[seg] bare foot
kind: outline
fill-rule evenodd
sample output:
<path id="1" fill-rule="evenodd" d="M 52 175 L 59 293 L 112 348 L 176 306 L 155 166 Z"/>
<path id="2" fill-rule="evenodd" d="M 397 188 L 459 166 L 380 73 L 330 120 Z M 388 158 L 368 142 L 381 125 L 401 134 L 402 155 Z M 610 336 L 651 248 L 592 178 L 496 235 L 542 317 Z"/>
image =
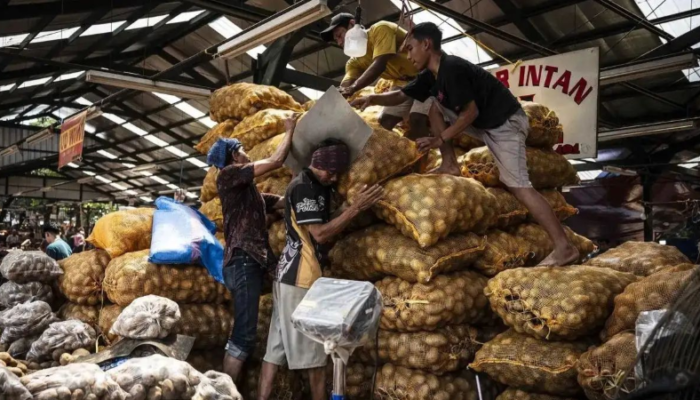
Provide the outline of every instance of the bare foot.
<path id="1" fill-rule="evenodd" d="M 551 253 L 542 261 L 537 266 L 565 266 L 574 262 L 578 260 L 579 256 L 580 256 L 578 251 L 573 245 L 569 244 L 564 251 L 558 251 L 556 250 Z"/>
<path id="2" fill-rule="evenodd" d="M 443 174 L 448 175 L 461 176 L 461 171 L 459 167 L 457 166 L 452 166 L 452 167 L 442 164 L 442 165 L 434 169 L 427 172 L 427 174 Z"/>

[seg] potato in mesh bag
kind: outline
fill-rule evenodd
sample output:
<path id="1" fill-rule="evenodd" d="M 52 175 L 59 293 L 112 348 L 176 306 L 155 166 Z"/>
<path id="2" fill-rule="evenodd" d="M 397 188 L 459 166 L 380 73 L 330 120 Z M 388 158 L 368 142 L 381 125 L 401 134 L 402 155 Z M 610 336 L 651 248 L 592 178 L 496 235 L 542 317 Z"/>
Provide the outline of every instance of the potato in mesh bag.
<path id="1" fill-rule="evenodd" d="M 274 222 L 269 228 L 268 233 L 270 247 L 275 257 L 279 258 L 283 251 L 286 244 L 286 226 L 284 220 Z"/>
<path id="2" fill-rule="evenodd" d="M 485 293 L 489 299 L 492 310 L 500 316 L 506 324 L 518 332 L 549 340 L 574 340 L 597 331 L 612 312 L 614 297 L 622 292 L 625 287 L 637 279 L 634 275 L 603 268 L 582 266 L 572 267 L 545 267 L 519 268 L 503 271 L 489 281 Z"/>
<path id="3" fill-rule="evenodd" d="M 225 354 L 225 350 L 223 347 L 218 349 L 194 350 L 190 352 L 185 362 L 187 362 L 200 372 L 204 373 L 208 371 L 223 371 L 223 362 Z"/>
<path id="4" fill-rule="evenodd" d="M 0 313 L 0 330 L 3 334 L 0 338 L 0 344 L 8 344 L 24 337 L 30 336 L 41 333 L 52 323 L 57 321 L 57 317 L 53 313 L 49 304 L 42 301 L 36 301 L 32 302 L 19 304 L 10 309 Z"/>
<path id="5" fill-rule="evenodd" d="M 421 249 L 414 241 L 403 236 L 396 228 L 383 224 L 379 224 L 350 234 L 338 241 L 330 252 L 330 259 L 333 269 L 348 279 L 367 280 L 377 280 L 387 275 L 397 276 L 410 282 L 427 283 L 439 274 L 464 269 L 473 264 L 484 250 L 484 240 L 475 234 L 461 234 L 453 235 L 429 248 Z"/>
<path id="6" fill-rule="evenodd" d="M 502 229 L 522 223 L 527 219 L 528 213 L 528 209 L 517 200 L 511 193 L 504 189 L 498 188 L 486 188 L 487 192 L 491 194 L 495 197 L 496 221 L 495 227 Z"/>
<path id="7" fill-rule="evenodd" d="M 8 281 L 0 285 L 0 308 L 11 308 L 18 304 L 36 300 L 39 300 L 51 304 L 53 300 L 53 293 L 51 285 L 40 282 L 17 283 L 12 281 Z"/>
<path id="8" fill-rule="evenodd" d="M 260 193 L 275 194 L 273 195 L 284 196 L 289 185 L 292 179 L 291 175 L 284 175 L 282 176 L 273 176 L 269 177 L 263 181 L 256 184 L 257 187 Z"/>
<path id="9" fill-rule="evenodd" d="M 609 268 L 625 272 L 629 272 L 639 276 L 648 276 L 667 267 L 681 264 L 690 263 L 690 260 L 674 246 L 668 246 L 653 242 L 642 242 L 628 241 L 597 256 L 586 262 L 586 265 L 596 266 Z"/>
<path id="10" fill-rule="evenodd" d="M 41 251 L 27 251 L 16 250 L 9 251 L 0 264 L 0 272 L 5 279 L 18 283 L 24 283 L 36 281 L 41 282 L 51 282 L 63 273 L 57 262 Z"/>
<path id="11" fill-rule="evenodd" d="M 454 146 L 467 152 L 475 148 L 485 146 L 484 142 L 469 135 L 465 133 L 456 135 L 452 140 Z"/>
<path id="12" fill-rule="evenodd" d="M 12 357 L 20 359 L 27 359 L 27 353 L 30 351 L 33 344 L 35 342 L 39 339 L 41 333 L 37 333 L 29 336 L 25 336 L 16 340 L 10 344 L 7 348 L 7 352 Z"/>
<path id="13" fill-rule="evenodd" d="M 147 295 L 136 299 L 123 310 L 111 328 L 110 333 L 126 338 L 135 339 L 159 339 L 164 338 L 170 334 L 172 330 L 179 321 L 181 317 L 180 310 L 178 304 L 169 299 L 153 295 Z"/>
<path id="14" fill-rule="evenodd" d="M 260 161 L 271 157 L 283 141 L 285 134 L 279 134 L 262 142 L 246 152 L 251 161 Z M 293 175 L 291 169 L 285 166 L 282 167 L 255 178 L 255 183 L 260 183 L 272 177 L 290 177 Z"/>
<path id="15" fill-rule="evenodd" d="M 262 361 L 263 358 L 266 352 L 266 347 L 269 334 L 269 328 L 271 323 L 273 306 L 273 298 L 271 292 L 260 297 L 259 303 L 258 320 L 256 329 L 257 345 L 251 357 L 253 360 Z"/>
<path id="16" fill-rule="evenodd" d="M 526 141 L 526 145 L 536 147 L 551 148 L 556 144 L 561 142 L 563 138 L 563 129 L 555 112 L 544 105 L 532 102 L 521 102 L 522 107 L 528 117 L 529 123 L 529 129 Z"/>
<path id="17" fill-rule="evenodd" d="M 398 333 L 381 329 L 378 334 L 378 346 L 374 346 L 374 338 L 358 350 L 356 355 L 361 362 L 373 365 L 375 361 L 375 351 L 378 350 L 379 364 L 391 363 L 397 366 L 421 370 L 440 375 L 447 372 L 453 372 L 465 368 L 472 359 L 480 346 L 477 329 L 467 325 L 457 325 L 442 328 L 429 332 Z"/>
<path id="18" fill-rule="evenodd" d="M 492 340 L 484 344 L 476 354 L 474 362 L 470 364 L 470 368 L 478 372 L 483 372 L 496 381 L 516 388 L 559 395 L 576 395 L 581 390 L 576 381 L 577 373 L 576 367 L 580 356 L 588 347 L 587 342 L 549 342 L 540 340 L 524 334 L 520 334 L 511 329 L 498 335 Z"/>
<path id="19" fill-rule="evenodd" d="M 217 230 L 223 231 L 223 214 L 221 202 L 220 197 L 216 197 L 210 201 L 203 203 L 199 210 L 205 216 L 216 225 Z"/>
<path id="20" fill-rule="evenodd" d="M 294 371 L 290 370 L 285 366 L 279 368 L 274 380 L 269 400 L 302 400 L 302 389 L 303 379 L 299 371 Z M 241 392 L 245 400 L 258 398 L 258 391 L 261 367 L 260 363 L 249 363 L 244 370 L 240 387 Z"/>
<path id="21" fill-rule="evenodd" d="M 34 397 L 34 399 L 49 400 L 74 399 L 117 400 L 126 400 L 128 396 L 111 377 L 100 369 L 96 364 L 84 363 L 74 363 L 68 365 L 41 370 L 25 376 L 20 379 L 21 383 L 25 386 Z"/>
<path id="22" fill-rule="evenodd" d="M 580 181 L 576 171 L 565 157 L 549 149 L 542 149 L 527 147 L 526 152 L 529 179 L 533 187 L 538 189 L 553 188 L 576 184 Z M 487 186 L 496 187 L 502 186 L 499 177 L 499 170 L 491 153 L 486 146 L 470 150 L 463 158 L 462 176 L 473 178 Z"/>
<path id="23" fill-rule="evenodd" d="M 485 321 L 491 313 L 489 307 L 488 300 L 484 294 L 487 278 L 473 271 L 462 271 L 438 275 L 428 283 L 413 283 L 394 277 L 387 277 L 374 284 L 382 294 L 384 306 L 379 326 L 383 329 L 402 332 L 429 331 L 450 325 L 457 325 L 465 323 L 476 324 Z"/>
<path id="24" fill-rule="evenodd" d="M 468 371 L 440 376 L 417 370 L 410 369 L 389 364 L 385 364 L 377 373 L 374 397 L 379 400 L 478 400 L 479 396 L 473 374 Z"/>
<path id="25" fill-rule="evenodd" d="M 190 399 L 196 393 L 196 388 L 203 379 L 203 375 L 185 362 L 159 355 L 153 355 L 143 358 L 133 358 L 114 368 L 107 371 L 107 375 L 115 382 L 133 399 L 157 398 L 170 399 Z"/>
<path id="26" fill-rule="evenodd" d="M 294 100 L 292 96 L 276 87 L 260 85 L 249 83 L 236 83 L 216 90 L 212 95 L 210 99 L 210 115 L 212 120 L 219 122 L 229 119 L 235 119 L 242 120 L 246 117 L 254 114 L 261 110 L 272 108 L 284 110 L 303 111 L 302 107 Z"/>
<path id="27" fill-rule="evenodd" d="M 210 201 L 218 196 L 217 180 L 219 172 L 219 169 L 211 165 L 203 181 L 202 188 L 200 194 L 200 202 L 205 203 Z"/>
<path id="28" fill-rule="evenodd" d="M 369 398 L 372 388 L 372 384 L 374 376 L 374 366 L 367 365 L 357 362 L 353 362 L 353 357 L 346 368 L 346 386 L 345 395 L 348 400 L 365 400 Z M 332 390 L 332 363 L 329 363 L 326 375 L 330 390 Z"/>
<path id="29" fill-rule="evenodd" d="M 568 204 L 566 200 L 559 190 L 553 189 L 539 191 L 541 195 L 542 195 L 552 208 L 555 214 L 560 221 L 563 221 L 574 215 L 578 214 L 578 209 Z M 528 218 L 532 219 L 531 214 Z"/>
<path id="30" fill-rule="evenodd" d="M 442 165 L 442 155 L 439 150 L 433 149 L 428 152 L 427 157 L 426 164 L 424 170 L 426 171 L 430 171 L 439 167 Z M 458 159 L 465 154 L 466 154 L 466 150 L 459 148 L 454 148 L 455 155 Z"/>
<path id="31" fill-rule="evenodd" d="M 294 111 L 273 109 L 266 109 L 258 112 L 245 118 L 234 128 L 233 133 L 228 137 L 238 139 L 246 150 L 251 149 L 255 146 L 274 136 L 285 133 L 285 128 L 284 121 L 294 115 Z"/>
<path id="32" fill-rule="evenodd" d="M 229 119 L 216 125 L 207 132 L 193 148 L 203 155 L 207 155 L 212 146 L 221 138 L 230 138 L 239 121 L 234 119 Z"/>
<path id="33" fill-rule="evenodd" d="M 102 282 L 104 278 L 106 268 L 110 260 L 109 254 L 105 251 L 100 249 L 97 249 L 74 254 L 67 258 L 58 262 L 64 273 L 59 279 L 59 286 L 62 292 L 69 301 L 79 304 L 94 305 L 102 304 L 103 298 Z"/>
<path id="34" fill-rule="evenodd" d="M 41 335 L 38 340 L 33 343 L 26 359 L 32 361 L 42 361 L 51 359 L 55 353 L 60 357 L 61 354 L 79 349 L 88 349 L 94 346 L 97 336 L 95 330 L 89 325 L 81 321 L 75 320 L 69 320 L 52 323 Z"/>
<path id="35" fill-rule="evenodd" d="M 384 185 L 385 195 L 373 208 L 378 216 L 383 220 L 401 230 L 404 235 L 416 241 L 422 249 L 431 246 L 454 232 L 482 232 L 495 223 L 496 219 L 495 197 L 488 193 L 482 185 L 471 179 L 446 175 L 418 175 L 414 174 L 391 180 Z"/>
<path id="36" fill-rule="evenodd" d="M 101 306 L 96 305 L 94 306 L 83 305 L 69 302 L 67 302 L 58 310 L 57 315 L 61 320 L 78 320 L 86 323 L 95 328 L 98 327 L 98 324 Z"/>
<path id="37" fill-rule="evenodd" d="M 373 132 L 361 152 L 353 162 L 348 170 L 339 177 L 337 188 L 339 194 L 345 198 L 351 204 L 356 194 L 365 186 L 370 187 L 400 173 L 407 167 L 419 160 L 421 156 L 418 151 L 416 144 L 412 141 L 402 137 L 396 133 L 388 131 L 377 125 L 372 125 Z"/>
<path id="38" fill-rule="evenodd" d="M 106 270 L 103 286 L 106 294 L 111 302 L 124 306 L 128 305 L 137 298 L 151 294 L 167 298 L 179 303 L 223 303 L 230 300 L 230 293 L 223 285 L 215 281 L 205 268 L 199 266 L 154 264 L 148 262 L 149 250 L 145 250 L 131 253 L 112 259 Z"/>
<path id="39" fill-rule="evenodd" d="M 591 400 L 610 400 L 617 399 L 635 389 L 635 382 L 634 373 L 630 373 L 634 367 L 637 355 L 637 351 L 634 332 L 623 332 L 612 337 L 607 342 L 584 353 L 580 358 L 578 369 L 578 382 L 584 390 L 587 398 Z"/>
<path id="40" fill-rule="evenodd" d="M 2 394 L 4 400 L 32 400 L 32 395 L 22 384 L 19 378 L 7 368 L 3 366 L 0 366 L 0 394 Z"/>
<path id="41" fill-rule="evenodd" d="M 512 388 L 508 388 L 497 396 L 496 400 L 576 400 L 575 398 L 558 396 L 546 394 L 536 393 L 529 392 L 518 389 Z"/>
<path id="42" fill-rule="evenodd" d="M 624 291 L 614 298 L 614 308 L 601 333 L 601 339 L 605 341 L 623 331 L 635 329 L 636 321 L 641 312 L 664 309 L 673 303 L 693 274 L 695 270 L 689 270 L 678 272 L 661 272 L 632 283 L 626 287 Z"/>
<path id="43" fill-rule="evenodd" d="M 524 266 L 531 256 L 528 242 L 517 236 L 498 230 L 490 230 L 486 236 L 486 246 L 483 255 L 475 261 L 474 268 L 486 276 L 494 276 L 505 270 Z"/>
<path id="44" fill-rule="evenodd" d="M 110 257 L 114 258 L 128 252 L 132 252 L 146 249 L 150 249 L 151 241 L 151 235 L 154 209 L 150 208 L 137 208 L 134 209 L 118 211 L 110 213 L 100 218 L 95 225 L 93 231 L 86 240 L 98 248 L 106 250 Z"/>
<path id="45" fill-rule="evenodd" d="M 527 265 L 536 265 L 546 258 L 554 249 L 554 245 L 546 231 L 540 225 L 532 223 L 527 223 L 515 227 L 511 234 L 525 240 L 529 245 L 529 250 L 531 254 Z M 564 230 L 569 241 L 578 249 L 580 256 L 578 261 L 582 261 L 597 248 L 593 242 L 586 238 L 573 232 L 570 228 L 564 226 Z"/>

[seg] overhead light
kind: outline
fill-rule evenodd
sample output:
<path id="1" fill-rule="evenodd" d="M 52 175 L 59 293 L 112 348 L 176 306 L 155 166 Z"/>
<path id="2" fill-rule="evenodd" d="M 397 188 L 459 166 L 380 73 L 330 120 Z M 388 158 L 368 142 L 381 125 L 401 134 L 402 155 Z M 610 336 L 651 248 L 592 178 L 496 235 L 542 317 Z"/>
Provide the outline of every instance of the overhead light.
<path id="1" fill-rule="evenodd" d="M 32 145 L 46 140 L 54 136 L 54 132 L 51 128 L 47 128 L 27 138 L 24 143 L 27 145 Z"/>
<path id="2" fill-rule="evenodd" d="M 598 141 L 603 142 L 635 137 L 663 134 L 685 131 L 693 129 L 696 127 L 696 123 L 695 119 L 685 119 L 679 120 L 641 125 L 611 130 L 600 130 L 598 136 Z"/>
<path id="3" fill-rule="evenodd" d="M 327 5 L 327 0 L 309 0 L 299 2 L 259 22 L 244 30 L 227 42 L 217 48 L 217 56 L 224 58 L 235 58 L 258 46 L 271 42 L 280 37 L 297 30 L 330 14 L 331 10 Z"/>
<path id="4" fill-rule="evenodd" d="M 637 172 L 633 170 L 621 168 L 613 166 L 603 166 L 603 171 L 616 174 L 618 175 L 629 176 L 637 176 Z"/>
<path id="5" fill-rule="evenodd" d="M 649 77 L 665 73 L 673 72 L 695 67 L 697 66 L 697 57 L 692 53 L 668 57 L 664 57 L 654 60 L 625 65 L 607 69 L 600 70 L 600 85 L 607 85 Z"/>
<path id="6" fill-rule="evenodd" d="M 19 147 L 16 145 L 12 145 L 0 151 L 0 157 L 11 155 L 16 153 L 19 152 Z"/>
<path id="7" fill-rule="evenodd" d="M 158 169 L 160 167 L 156 164 L 150 163 L 151 164 L 146 164 L 138 166 L 135 167 L 129 170 L 129 172 L 135 172 L 146 171 L 154 169 Z"/>
<path id="8" fill-rule="evenodd" d="M 81 184 L 85 184 L 90 183 L 93 181 L 94 181 L 94 177 L 93 177 L 89 176 L 91 177 L 86 177 L 78 179 L 77 182 L 77 183 Z"/>
<path id="9" fill-rule="evenodd" d="M 208 99 L 211 94 L 211 90 L 179 84 L 153 80 L 126 75 L 110 73 L 101 71 L 91 70 L 87 72 L 85 80 L 87 82 L 148 92 L 158 92 L 193 99 Z"/>

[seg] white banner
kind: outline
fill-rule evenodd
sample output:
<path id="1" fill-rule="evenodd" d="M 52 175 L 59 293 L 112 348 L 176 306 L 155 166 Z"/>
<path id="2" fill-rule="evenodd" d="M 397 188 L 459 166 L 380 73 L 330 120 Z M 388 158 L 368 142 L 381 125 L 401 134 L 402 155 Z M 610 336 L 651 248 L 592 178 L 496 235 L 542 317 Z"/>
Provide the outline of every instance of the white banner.
<path id="1" fill-rule="evenodd" d="M 518 64 L 501 67 L 490 71 L 520 99 L 539 103 L 548 107 L 556 113 L 563 127 L 563 142 L 555 145 L 554 150 L 570 159 L 593 158 L 597 157 L 597 128 L 599 85 L 599 48 L 591 48 L 583 50 L 527 61 Z"/>

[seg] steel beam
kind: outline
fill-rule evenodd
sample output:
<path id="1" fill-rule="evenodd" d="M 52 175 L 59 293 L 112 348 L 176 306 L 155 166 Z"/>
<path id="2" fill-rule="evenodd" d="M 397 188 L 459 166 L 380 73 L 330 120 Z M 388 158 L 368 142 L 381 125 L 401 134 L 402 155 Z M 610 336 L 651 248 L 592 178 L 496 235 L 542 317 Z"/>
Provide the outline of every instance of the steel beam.
<path id="1" fill-rule="evenodd" d="M 639 16 L 626 8 L 610 0 L 593 0 L 595 1 L 604 7 L 614 12 L 624 18 L 642 27 L 652 33 L 669 41 L 675 38 L 674 36 L 668 33 L 649 22 L 644 16 Z"/>
<path id="2" fill-rule="evenodd" d="M 695 45 L 700 42 L 700 27 L 697 27 L 672 40 L 644 54 L 639 58 L 647 58 L 660 57 L 690 49 Z"/>
<path id="3" fill-rule="evenodd" d="M 74 14 L 93 12 L 99 9 L 104 9 L 110 11 L 121 8 L 126 8 L 139 7 L 144 5 L 144 0 L 112 0 L 109 2 L 97 3 L 92 0 L 71 0 L 73 1 L 57 2 L 31 3 L 12 5 L 5 7 L 0 14 L 0 21 L 20 20 L 39 17 Z M 160 5 L 170 3 L 164 2 Z"/>
<path id="4" fill-rule="evenodd" d="M 289 69 L 285 69 L 283 72 L 282 81 L 297 86 L 305 87 L 325 92 L 330 86 L 338 86 L 341 82 L 321 76 L 309 74 L 299 71 Z"/>

